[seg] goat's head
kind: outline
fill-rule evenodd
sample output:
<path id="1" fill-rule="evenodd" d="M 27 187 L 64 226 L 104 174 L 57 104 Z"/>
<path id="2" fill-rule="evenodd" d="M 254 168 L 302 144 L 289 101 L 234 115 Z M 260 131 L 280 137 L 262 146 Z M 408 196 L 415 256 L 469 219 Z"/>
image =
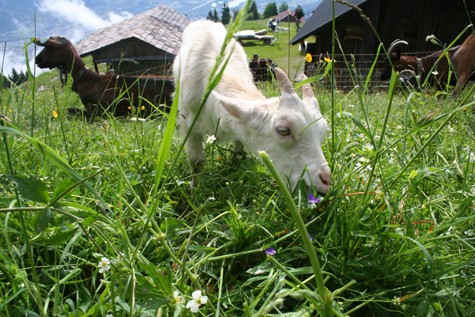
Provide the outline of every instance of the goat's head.
<path id="1" fill-rule="evenodd" d="M 405 64 L 401 59 L 401 45 L 408 45 L 407 41 L 396 39 L 398 40 L 393 41 L 388 49 L 388 56 L 389 58 L 385 64 L 382 72 L 380 76 L 380 80 L 387 80 L 391 77 L 391 73 L 393 68 L 397 71 L 404 70 L 402 69 L 407 69 Z"/>
<path id="2" fill-rule="evenodd" d="M 281 97 L 262 100 L 245 100 L 226 97 L 217 93 L 214 94 L 234 120 L 237 119 L 240 127 L 241 141 L 253 152 L 266 151 L 273 161 L 278 171 L 289 183 L 293 190 L 301 178 L 306 181 L 307 186 L 316 188 L 319 193 L 324 194 L 328 192 L 331 181 L 331 173 L 321 147 L 324 141 L 328 127 L 326 121 L 320 112 L 319 106 L 310 84 L 303 85 L 303 99 L 299 98 L 287 76 L 281 69 L 275 68 L 275 74 L 281 93 Z"/>
<path id="3" fill-rule="evenodd" d="M 41 41 L 39 38 L 35 39 L 35 44 L 44 48 L 36 57 L 35 62 L 39 68 L 63 68 L 70 71 L 72 66 L 75 61 L 75 56 L 77 56 L 77 52 L 71 42 L 65 38 L 56 36 L 57 37 L 51 37 L 45 41 Z"/>

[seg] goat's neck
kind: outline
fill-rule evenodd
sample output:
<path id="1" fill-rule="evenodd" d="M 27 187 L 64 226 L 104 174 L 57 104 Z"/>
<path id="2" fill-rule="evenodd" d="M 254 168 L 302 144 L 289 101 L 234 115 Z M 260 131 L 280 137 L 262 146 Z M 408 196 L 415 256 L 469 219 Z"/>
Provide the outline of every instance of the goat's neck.
<path id="1" fill-rule="evenodd" d="M 69 66 L 68 72 L 70 72 L 72 77 L 74 81 L 75 82 L 79 81 L 79 80 L 84 74 L 88 69 L 84 62 L 78 55 L 74 55 L 73 59 L 72 57 L 72 62 L 70 68 Z"/>

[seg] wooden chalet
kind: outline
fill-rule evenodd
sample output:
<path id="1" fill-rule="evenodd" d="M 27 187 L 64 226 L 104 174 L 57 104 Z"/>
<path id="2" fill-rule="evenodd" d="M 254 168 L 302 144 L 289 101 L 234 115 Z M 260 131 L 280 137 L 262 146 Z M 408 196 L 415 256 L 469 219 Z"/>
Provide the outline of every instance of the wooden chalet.
<path id="1" fill-rule="evenodd" d="M 475 1 L 453 0 L 348 0 L 344 1 L 335 0 L 335 27 L 338 38 L 341 43 L 341 49 L 337 44 L 335 54 L 336 66 L 338 69 L 338 62 L 344 60 L 355 61 L 355 67 L 363 77 L 367 74 L 381 41 L 387 49 L 389 45 L 395 39 L 404 39 L 410 44 L 404 49 L 404 53 L 423 55 L 441 48 L 426 40 L 426 36 L 434 34 L 444 46 L 452 43 L 475 18 Z M 332 53 L 332 19 L 333 13 L 332 0 L 323 0 L 290 42 L 292 45 L 306 43 L 305 50 L 317 58 L 321 54 Z M 467 30 L 454 45 L 460 44 L 470 34 L 471 30 Z M 378 69 L 374 74 L 376 82 L 379 75 Z M 381 57 L 379 67 L 382 67 L 383 57 Z M 345 74 L 343 70 L 337 73 Z M 375 34 L 375 29 L 379 37 Z"/>
<path id="2" fill-rule="evenodd" d="M 91 55 L 97 72 L 97 64 L 106 63 L 109 69 L 117 73 L 141 75 L 146 74 L 166 75 L 181 45 L 181 36 L 184 29 L 192 20 L 164 5 L 156 7 L 115 24 L 99 30 L 80 42 L 76 47 L 81 57 Z"/>

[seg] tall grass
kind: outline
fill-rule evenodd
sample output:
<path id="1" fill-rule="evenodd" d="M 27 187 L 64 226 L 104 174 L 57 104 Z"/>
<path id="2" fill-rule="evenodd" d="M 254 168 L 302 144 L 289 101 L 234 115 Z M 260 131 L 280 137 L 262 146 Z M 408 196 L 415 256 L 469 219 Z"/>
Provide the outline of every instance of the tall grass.
<path id="1" fill-rule="evenodd" d="M 277 181 L 260 159 L 252 156 L 235 159 L 227 145 L 206 145 L 208 159 L 199 190 L 190 192 L 188 164 L 182 150 L 183 140 L 174 133 L 176 101 L 169 116 L 146 121 L 106 118 L 89 124 L 66 115 L 66 108 L 80 104 L 76 94 L 60 89 L 52 73 L 35 78 L 35 90 L 30 84 L 2 91 L 0 165 L 0 220 L 2 244 L 0 248 L 0 314 L 4 316 L 194 316 L 186 306 L 195 290 L 200 290 L 209 300 L 199 307 L 199 315 L 216 316 L 328 315 L 373 316 L 473 316 L 475 304 L 474 182 L 475 156 L 475 117 L 472 85 L 457 99 L 444 98 L 431 90 L 411 91 L 400 88 L 395 73 L 388 92 L 374 92 L 363 82 L 351 92 L 326 91 L 318 81 L 314 83 L 322 112 L 334 127 L 324 146 L 325 155 L 331 158 L 333 181 L 331 192 L 318 204 L 309 203 L 304 192 L 295 192 L 290 198 L 282 194 Z M 313 245 L 325 288 L 329 293 L 330 310 L 324 311 L 317 270 L 311 261 L 302 238 Z M 291 209 L 299 213 L 309 235 L 303 234 L 292 218 Z M 267 96 L 279 95 L 274 83 L 261 86 Z M 100 274 L 98 264 L 103 256 L 110 260 L 110 269 Z"/>

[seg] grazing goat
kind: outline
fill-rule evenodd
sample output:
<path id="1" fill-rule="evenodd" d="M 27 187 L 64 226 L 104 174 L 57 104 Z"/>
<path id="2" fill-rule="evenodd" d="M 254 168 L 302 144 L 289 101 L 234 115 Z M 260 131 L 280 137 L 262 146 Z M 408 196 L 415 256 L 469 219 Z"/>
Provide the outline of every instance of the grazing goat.
<path id="1" fill-rule="evenodd" d="M 278 68 L 273 69 L 281 92 L 281 96 L 267 99 L 257 88 L 254 82 L 243 47 L 233 39 L 228 42 L 225 51 L 225 60 L 229 59 L 226 66 L 223 61 L 217 70 L 226 67 L 218 84 L 209 95 L 201 111 L 200 104 L 205 94 L 208 81 L 224 43 L 226 30 L 222 24 L 206 21 L 194 21 L 184 30 L 181 49 L 174 62 L 173 68 L 176 87 L 179 91 L 178 96 L 179 124 L 183 135 L 189 134 L 185 144 L 187 154 L 190 160 L 193 175 L 191 186 L 197 186 L 197 173 L 204 164 L 205 158 L 202 139 L 207 135 L 215 135 L 217 141 L 234 140 L 234 152 L 240 152 L 245 147 L 254 154 L 264 150 L 270 156 L 279 172 L 288 182 L 292 188 L 303 178 L 308 186 L 314 186 L 320 194 L 324 194 L 328 192 L 331 181 L 331 173 L 321 147 L 327 131 L 327 124 L 320 112 L 317 100 L 309 83 L 303 86 L 303 99 L 299 98 L 285 73 Z"/>
<path id="2" fill-rule="evenodd" d="M 98 74 L 88 69 L 70 41 L 62 37 L 51 37 L 42 43 L 39 39 L 34 40 L 36 44 L 45 48 L 36 56 L 36 64 L 41 68 L 58 68 L 71 74 L 73 81 L 72 90 L 78 93 L 85 108 L 84 116 L 89 120 L 98 115 L 103 115 L 106 111 L 116 116 L 125 116 L 133 111 L 133 106 L 141 116 L 149 116 L 157 105 L 164 104 L 171 106 L 174 87 L 172 80 L 167 79 L 156 76 L 127 76 L 108 74 Z"/>
<path id="3" fill-rule="evenodd" d="M 408 45 L 408 42 L 401 40 L 394 40 L 391 44 L 388 50 L 389 61 L 385 65 L 383 71 L 380 76 L 381 81 L 390 79 L 392 67 L 395 71 L 400 72 L 406 70 L 412 71 L 421 83 L 425 81 L 427 77 L 431 76 L 434 80 L 433 84 L 443 90 L 447 83 L 450 66 L 446 57 L 439 58 L 444 51 L 440 50 L 420 58 L 415 56 L 405 55 L 401 56 L 401 51 L 400 47 L 403 45 Z M 451 48 L 447 52 L 450 59 L 458 48 L 459 46 Z"/>

